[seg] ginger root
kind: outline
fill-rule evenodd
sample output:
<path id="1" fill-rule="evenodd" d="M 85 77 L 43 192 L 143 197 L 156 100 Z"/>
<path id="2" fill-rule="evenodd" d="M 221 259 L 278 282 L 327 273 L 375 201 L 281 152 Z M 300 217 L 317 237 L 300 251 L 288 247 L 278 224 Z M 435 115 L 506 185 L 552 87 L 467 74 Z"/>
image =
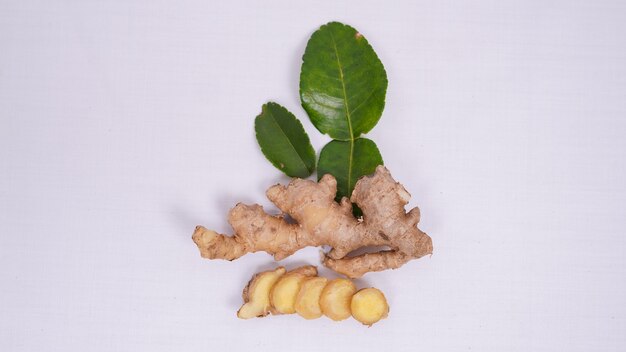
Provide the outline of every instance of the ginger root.
<path id="1" fill-rule="evenodd" d="M 317 276 L 317 269 L 313 266 L 304 266 L 289 272 L 279 279 L 271 290 L 270 295 L 270 300 L 271 306 L 275 309 L 271 312 L 274 314 L 292 314 L 296 312 L 295 306 L 297 296 L 302 284 L 307 278 Z"/>
<path id="2" fill-rule="evenodd" d="M 216 233 L 198 225 L 192 237 L 204 258 L 233 260 L 251 252 L 264 251 L 274 256 L 276 260 L 284 259 L 303 247 L 329 245 L 332 249 L 323 260 L 324 265 L 335 271 L 352 278 L 360 277 L 367 272 L 398 268 L 409 261 L 432 253 L 433 248 L 431 238 L 416 227 L 420 219 L 420 210 L 416 207 L 406 213 L 404 207 L 411 197 L 401 184 L 397 183 L 384 166 L 378 166 L 374 175 L 361 177 L 356 184 L 350 200 L 344 197 L 340 203 L 335 202 L 337 183 L 332 175 L 324 175 L 319 182 L 295 178 L 287 186 L 275 185 L 268 189 L 267 196 L 280 210 L 294 219 L 296 223 L 287 222 L 283 215 L 273 216 L 265 213 L 260 205 L 237 204 L 229 213 L 229 222 L 236 233 L 232 237 Z M 386 246 L 391 249 L 350 257 L 346 256 L 352 251 L 369 246 Z M 351 202 L 356 203 L 363 212 L 363 219 L 353 217 Z"/>
<path id="3" fill-rule="evenodd" d="M 265 316 L 269 314 L 271 308 L 269 295 L 272 288 L 276 282 L 285 272 L 285 267 L 279 267 L 272 271 L 268 271 L 256 274 L 249 282 L 247 286 L 244 288 L 242 296 L 245 303 L 237 313 L 238 318 L 246 319 Z"/>
<path id="4" fill-rule="evenodd" d="M 322 316 L 322 311 L 320 305 L 320 298 L 322 291 L 326 285 L 328 280 L 324 277 L 312 277 L 306 279 L 302 284 L 296 298 L 295 307 L 295 311 L 301 316 L 306 319 L 316 319 Z"/>
<path id="5" fill-rule="evenodd" d="M 323 314 L 333 320 L 338 321 L 346 319 L 351 316 L 351 299 L 357 290 L 355 285 L 351 280 L 338 278 L 330 281 L 323 290 L 320 297 L 320 306 Z"/>
<path id="6" fill-rule="evenodd" d="M 304 266 L 285 273 L 285 268 L 281 267 L 254 275 L 244 290 L 244 304 L 237 314 L 239 318 L 246 319 L 254 317 L 263 317 L 269 314 L 291 314 L 296 313 L 306 319 L 315 319 L 325 315 L 329 318 L 336 321 L 343 320 L 352 316 L 358 321 L 366 325 L 371 325 L 387 316 L 389 310 L 385 297 L 378 289 L 370 288 L 357 291 L 353 282 L 347 279 L 336 279 L 329 281 L 324 277 L 317 276 L 317 269 L 312 266 Z"/>
<path id="7" fill-rule="evenodd" d="M 385 296 L 381 291 L 375 288 L 367 288 L 358 291 L 351 299 L 351 311 L 354 318 L 365 325 L 371 326 L 371 325 L 384 318 L 388 315 L 389 309 Z"/>

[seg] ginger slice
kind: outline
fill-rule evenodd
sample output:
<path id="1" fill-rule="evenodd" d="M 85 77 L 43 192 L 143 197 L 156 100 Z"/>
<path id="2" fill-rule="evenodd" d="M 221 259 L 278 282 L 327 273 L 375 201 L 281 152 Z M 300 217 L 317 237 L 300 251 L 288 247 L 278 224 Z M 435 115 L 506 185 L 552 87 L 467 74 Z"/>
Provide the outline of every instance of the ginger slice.
<path id="1" fill-rule="evenodd" d="M 352 297 L 357 291 L 355 284 L 350 280 L 342 278 L 338 278 L 330 281 L 322 291 L 320 299 L 320 306 L 324 315 L 335 321 L 339 321 L 349 318 L 351 315 L 351 301 Z"/>
<path id="2" fill-rule="evenodd" d="M 295 307 L 295 311 L 301 316 L 306 319 L 315 319 L 322 316 L 322 311 L 320 305 L 320 297 L 323 290 L 327 283 L 328 279 L 324 277 L 312 277 L 305 280 L 302 284 L 296 298 Z"/>
<path id="3" fill-rule="evenodd" d="M 317 276 L 318 272 L 316 266 L 312 265 L 306 265 L 290 270 L 287 274 L 295 273 L 304 275 L 305 276 L 310 277 Z"/>
<path id="4" fill-rule="evenodd" d="M 270 295 L 270 303 L 273 308 L 272 313 L 275 314 L 292 314 L 296 312 L 295 307 L 296 298 L 303 282 L 308 278 L 317 275 L 317 269 L 313 266 L 303 266 L 287 273 L 279 279 L 271 290 Z"/>
<path id="5" fill-rule="evenodd" d="M 274 270 L 267 271 L 256 274 L 250 281 L 243 292 L 244 303 L 237 313 L 237 316 L 242 319 L 247 319 L 255 317 L 262 317 L 268 315 L 271 309 L 270 300 L 270 290 L 278 280 L 278 279 L 284 275 L 286 271 L 284 267 L 279 267 Z"/>
<path id="6" fill-rule="evenodd" d="M 367 288 L 358 291 L 352 298 L 351 303 L 351 311 L 354 318 L 363 324 L 370 326 L 378 321 L 387 317 L 389 309 L 385 296 L 381 291 L 375 288 Z"/>

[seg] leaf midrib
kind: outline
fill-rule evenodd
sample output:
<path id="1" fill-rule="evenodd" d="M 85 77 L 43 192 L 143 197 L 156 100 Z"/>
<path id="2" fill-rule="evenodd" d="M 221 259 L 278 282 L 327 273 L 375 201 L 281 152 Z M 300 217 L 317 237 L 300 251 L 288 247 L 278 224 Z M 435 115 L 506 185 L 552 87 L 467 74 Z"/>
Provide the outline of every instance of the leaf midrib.
<path id="1" fill-rule="evenodd" d="M 306 170 L 310 172 L 311 171 L 303 161 L 303 157 L 298 151 L 295 147 L 290 139 L 276 119 L 273 113 L 269 107 L 268 107 L 267 111 L 270 117 L 271 117 L 271 121 L 276 125 L 282 134 L 288 142 L 289 145 L 298 157 L 298 161 L 304 168 Z"/>
<path id="2" fill-rule="evenodd" d="M 354 146 L 354 137 L 352 129 L 351 117 L 346 90 L 344 77 L 342 65 L 340 60 L 336 42 L 332 33 L 332 29 L 329 32 L 333 46 L 338 67 L 340 76 L 340 80 L 342 87 L 344 105 L 350 138 L 350 148 L 348 170 L 348 175 L 347 180 L 348 184 L 347 190 L 351 197 L 351 184 L 352 166 Z"/>

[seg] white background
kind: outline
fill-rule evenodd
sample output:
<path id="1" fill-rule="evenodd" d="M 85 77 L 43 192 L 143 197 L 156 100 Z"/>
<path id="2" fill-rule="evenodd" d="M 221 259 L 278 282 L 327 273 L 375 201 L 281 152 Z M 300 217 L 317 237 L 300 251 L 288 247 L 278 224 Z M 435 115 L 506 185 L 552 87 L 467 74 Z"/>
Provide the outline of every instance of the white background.
<path id="1" fill-rule="evenodd" d="M 626 3 L 622 1 L 440 1 L 436 2 L 312 1 L 15 1 L 0 1 L 0 351 L 171 351 L 332 350 L 437 351 L 624 351 L 626 344 Z M 409 263 L 398 270 L 366 275 L 358 286 L 376 285 L 386 293 L 392 308 L 388 319 L 368 329 L 352 320 L 340 323 L 283 316 L 245 321 L 236 318 L 242 288 L 253 273 L 276 265 L 268 255 L 259 252 L 234 262 L 201 260 L 190 236 L 197 223 L 230 234 L 225 215 L 237 201 L 257 202 L 272 210 L 263 192 L 271 183 L 288 181 L 264 159 L 254 139 L 253 120 L 266 100 L 279 101 L 301 118 L 318 151 L 328 140 L 313 128 L 299 104 L 298 83 L 301 56 L 311 32 L 332 19 L 355 25 L 370 41 L 387 69 L 389 84 L 385 113 L 369 137 L 376 141 L 391 172 L 414 195 L 410 205 L 422 208 L 421 228 L 434 238 L 435 255 Z M 319 250 L 311 247 L 284 261 L 287 266 L 319 262 Z"/>

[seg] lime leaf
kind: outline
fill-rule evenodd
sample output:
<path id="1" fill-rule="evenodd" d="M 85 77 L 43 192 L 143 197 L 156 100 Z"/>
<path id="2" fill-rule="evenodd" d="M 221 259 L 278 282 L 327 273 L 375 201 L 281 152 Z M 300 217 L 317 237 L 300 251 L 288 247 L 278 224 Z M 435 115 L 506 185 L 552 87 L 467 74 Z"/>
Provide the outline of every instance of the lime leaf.
<path id="1" fill-rule="evenodd" d="M 312 173 L 315 168 L 315 152 L 311 144 L 308 136 L 299 120 L 289 111 L 277 103 L 270 102 L 262 106 L 262 113 L 255 118 L 255 126 L 256 138 L 263 153 L 270 162 L 277 168 L 289 176 L 302 178 L 307 177 Z"/>
<path id="2" fill-rule="evenodd" d="M 352 27 L 336 22 L 332 22 L 323 26 L 312 35 L 308 42 L 303 58 L 300 79 L 300 94 L 302 105 L 307 112 L 314 126 L 321 132 L 339 140 L 353 140 L 372 129 L 377 123 L 384 109 L 387 84 L 386 72 L 380 60 L 365 38 Z"/>
<path id="3" fill-rule="evenodd" d="M 318 166 L 318 179 L 327 174 L 333 175 L 337 181 L 337 194 L 336 199 L 339 200 L 344 196 L 349 198 L 353 190 L 357 180 L 361 177 L 373 173 L 378 165 L 383 165 L 382 157 L 375 143 L 369 139 L 363 138 L 359 138 L 353 141 L 342 141 L 334 140 L 328 143 L 321 151 Z"/>

